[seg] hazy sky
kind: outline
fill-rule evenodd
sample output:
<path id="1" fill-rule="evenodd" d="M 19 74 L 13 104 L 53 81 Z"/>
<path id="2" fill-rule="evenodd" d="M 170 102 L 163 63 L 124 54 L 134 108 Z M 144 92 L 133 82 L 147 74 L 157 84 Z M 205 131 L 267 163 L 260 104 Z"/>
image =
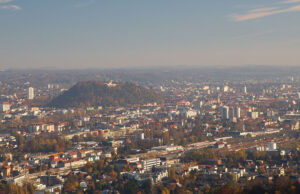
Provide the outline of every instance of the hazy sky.
<path id="1" fill-rule="evenodd" d="M 234 65 L 300 65 L 300 0 L 0 0 L 0 68 L 20 68 L 32 67 L 36 68 L 53 67 L 67 68 L 122 67 L 136 66 L 140 67 L 189 65 L 191 66 Z"/>

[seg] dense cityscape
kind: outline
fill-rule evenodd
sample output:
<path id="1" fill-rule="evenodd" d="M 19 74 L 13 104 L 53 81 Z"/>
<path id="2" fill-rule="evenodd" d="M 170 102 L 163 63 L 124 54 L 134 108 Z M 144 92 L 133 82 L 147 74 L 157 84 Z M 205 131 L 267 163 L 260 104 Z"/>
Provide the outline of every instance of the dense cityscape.
<path id="1" fill-rule="evenodd" d="M 0 139 L 1 151 L 0 157 L 1 181 L 0 189 L 5 193 L 267 193 L 299 193 L 300 171 L 299 161 L 300 157 L 299 125 L 300 115 L 300 77 L 288 76 L 251 80 L 218 80 L 213 77 L 196 81 L 198 78 L 165 79 L 161 82 L 148 80 L 146 83 L 133 80 L 124 85 L 122 81 L 107 80 L 103 73 L 98 75 L 98 81 L 80 81 L 78 73 L 65 79 L 60 76 L 52 77 L 51 73 L 41 72 L 31 73 L 16 71 L 2 71 L 1 76 L 1 109 Z M 109 99 L 121 99 L 122 104 L 105 104 L 103 100 L 101 105 L 97 101 L 89 102 L 91 93 L 100 96 L 96 92 L 99 88 L 108 91 Z M 127 104 L 126 92 L 117 87 L 134 87 L 136 102 Z M 52 103 L 58 96 L 62 105 Z M 111 77 L 115 76 L 120 77 L 119 72 L 111 72 Z M 84 87 L 74 88 L 78 80 Z M 76 101 L 82 100 L 82 103 L 70 103 L 74 96 Z M 148 97 L 137 92 L 143 88 Z M 94 78 L 96 73 L 90 73 L 89 78 Z M 118 92 L 115 98 L 113 91 Z"/>
<path id="2" fill-rule="evenodd" d="M 224 0 L 218 1 L 180 0 L 0 0 L 0 194 L 300 194 L 300 0 Z"/>

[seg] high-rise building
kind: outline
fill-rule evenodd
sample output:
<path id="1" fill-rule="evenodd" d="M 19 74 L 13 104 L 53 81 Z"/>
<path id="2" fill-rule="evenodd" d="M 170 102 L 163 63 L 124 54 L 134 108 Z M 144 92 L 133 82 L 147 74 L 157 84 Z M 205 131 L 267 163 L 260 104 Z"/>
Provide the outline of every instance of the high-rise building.
<path id="1" fill-rule="evenodd" d="M 28 99 L 30 100 L 34 99 L 34 88 L 33 87 L 29 87 L 28 90 Z"/>
<path id="2" fill-rule="evenodd" d="M 244 94 L 247 94 L 247 87 L 245 85 L 243 89 Z"/>
<path id="3" fill-rule="evenodd" d="M 239 118 L 241 117 L 241 109 L 239 107 L 235 107 L 234 112 L 234 117 Z"/>
<path id="4" fill-rule="evenodd" d="M 229 119 L 229 107 L 227 106 L 223 106 L 221 110 L 222 114 L 222 119 L 225 120 Z"/>

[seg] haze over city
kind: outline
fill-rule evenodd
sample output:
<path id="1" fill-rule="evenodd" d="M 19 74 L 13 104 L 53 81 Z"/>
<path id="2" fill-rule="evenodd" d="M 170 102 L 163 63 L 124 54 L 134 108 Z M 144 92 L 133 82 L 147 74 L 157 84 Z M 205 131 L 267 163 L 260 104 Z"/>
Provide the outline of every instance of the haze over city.
<path id="1" fill-rule="evenodd" d="M 77 0 L 0 0 L 0 194 L 231 194 L 300 194 L 300 24 L 300 0 Z"/>
<path id="2" fill-rule="evenodd" d="M 63 68 L 67 69 L 98 68 L 156 67 L 165 66 L 169 67 L 236 66 L 261 65 L 282 66 L 295 66 L 300 65 L 299 51 L 300 47 L 300 27 L 299 23 L 300 13 L 300 0 L 262 0 L 240 1 L 228 0 L 224 1 L 182 0 L 74 0 L 53 0 L 49 1 L 27 0 L 0 0 L 0 69 L 14 68 L 49 68 Z"/>

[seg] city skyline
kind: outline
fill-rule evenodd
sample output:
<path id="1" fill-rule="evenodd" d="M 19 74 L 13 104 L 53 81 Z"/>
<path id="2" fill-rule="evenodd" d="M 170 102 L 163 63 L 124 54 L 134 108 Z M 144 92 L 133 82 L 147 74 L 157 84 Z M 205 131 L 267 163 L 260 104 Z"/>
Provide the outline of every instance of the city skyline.
<path id="1" fill-rule="evenodd" d="M 156 67 L 165 66 L 169 67 L 202 66 L 235 66 L 258 65 L 274 65 L 279 66 L 290 65 L 295 66 L 300 64 L 300 60 L 297 55 L 300 48 L 300 28 L 297 24 L 300 13 L 300 0 L 242 1 L 236 1 L 230 0 L 225 2 L 187 1 L 140 1 L 134 0 L 125 2 L 118 0 L 111 1 L 101 0 L 75 0 L 61 1 L 55 0 L 47 2 L 36 1 L 0 0 L 0 43 L 1 69 L 12 68 L 99 68 Z"/>

